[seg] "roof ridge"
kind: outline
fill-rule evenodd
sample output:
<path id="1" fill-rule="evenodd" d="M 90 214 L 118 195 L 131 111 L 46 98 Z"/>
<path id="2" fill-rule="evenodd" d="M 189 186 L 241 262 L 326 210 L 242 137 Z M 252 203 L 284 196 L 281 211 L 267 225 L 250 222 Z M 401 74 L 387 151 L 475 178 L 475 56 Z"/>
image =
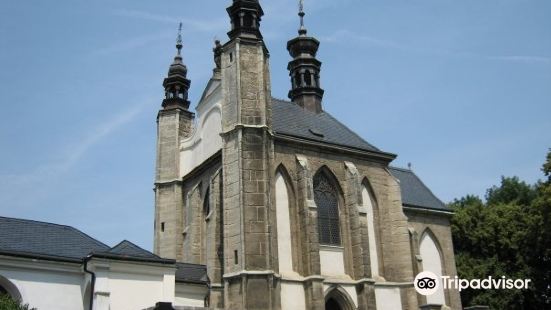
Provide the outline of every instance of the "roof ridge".
<path id="1" fill-rule="evenodd" d="M 416 173 L 412 170 L 407 168 L 398 167 L 394 166 L 389 166 L 389 170 L 390 169 L 406 172 L 409 172 L 413 174 L 414 174 Z"/>
<path id="2" fill-rule="evenodd" d="M 24 223 L 32 223 L 41 225 L 46 226 L 53 226 L 66 229 L 71 230 L 80 234 L 88 238 L 93 241 L 97 244 L 109 248 L 109 246 L 93 237 L 74 227 L 73 226 L 54 223 L 42 221 L 26 219 L 0 216 L 0 219 L 5 219 L 19 222 Z"/>
<path id="3" fill-rule="evenodd" d="M 108 249 L 108 253 L 109 252 L 126 243 L 133 247 L 152 255 L 160 259 L 162 259 L 161 257 L 150 251 L 146 249 L 145 249 L 138 245 L 126 239 L 124 239 L 116 245 Z"/>
<path id="4" fill-rule="evenodd" d="M 287 101 L 289 100 L 282 99 L 272 96 L 271 99 L 274 100 L 275 100 L 288 103 L 292 103 L 292 101 Z"/>
<path id="5" fill-rule="evenodd" d="M 22 222 L 33 223 L 51 226 L 55 226 L 67 228 L 74 228 L 68 225 L 54 223 L 42 221 L 28 219 L 0 216 L 0 219 L 4 219 Z"/>
<path id="6" fill-rule="evenodd" d="M 206 265 L 200 264 L 190 263 L 180 262 L 176 262 L 176 265 L 184 265 L 193 266 L 206 267 Z"/>

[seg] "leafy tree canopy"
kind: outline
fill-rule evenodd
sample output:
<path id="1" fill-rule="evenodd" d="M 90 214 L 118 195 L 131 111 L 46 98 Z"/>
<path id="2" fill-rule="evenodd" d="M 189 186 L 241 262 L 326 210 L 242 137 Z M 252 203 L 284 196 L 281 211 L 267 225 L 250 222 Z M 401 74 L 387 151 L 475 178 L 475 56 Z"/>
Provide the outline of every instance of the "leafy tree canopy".
<path id="1" fill-rule="evenodd" d="M 27 305 L 23 305 L 21 302 L 13 300 L 10 296 L 4 294 L 0 294 L 0 310 L 37 310 L 33 308 L 32 309 Z"/>
<path id="2" fill-rule="evenodd" d="M 461 278 L 469 279 L 506 276 L 510 278 L 531 279 L 533 284 L 529 290 L 469 290 L 461 291 L 463 306 L 488 305 L 492 309 L 551 309 L 551 224 L 550 220 L 551 210 L 551 151 L 542 170 L 549 179 L 531 186 L 515 177 L 503 177 L 500 185 L 488 189 L 485 202 L 478 197 L 470 195 L 455 200 L 450 204 L 455 213 L 452 219 L 452 230 L 458 273 Z"/>

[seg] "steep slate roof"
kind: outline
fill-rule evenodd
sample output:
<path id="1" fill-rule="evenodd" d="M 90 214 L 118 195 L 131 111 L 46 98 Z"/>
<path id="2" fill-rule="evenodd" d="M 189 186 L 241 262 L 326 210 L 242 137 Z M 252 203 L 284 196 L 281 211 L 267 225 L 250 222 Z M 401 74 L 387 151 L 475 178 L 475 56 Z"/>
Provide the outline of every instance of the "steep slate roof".
<path id="1" fill-rule="evenodd" d="M 394 167 L 390 167 L 389 169 L 393 176 L 397 178 L 400 182 L 402 198 L 402 202 L 404 206 L 443 211 L 452 211 L 442 201 L 435 196 L 432 192 L 419 178 L 413 171 Z"/>
<path id="2" fill-rule="evenodd" d="M 78 230 L 69 226 L 55 224 L 28 220 L 0 217 L 0 252 L 6 252 L 34 254 L 39 255 L 79 260 L 86 256 L 93 251 L 104 251 L 109 249 L 108 246 Z"/>
<path id="3" fill-rule="evenodd" d="M 175 276 L 177 282 L 193 283 L 200 284 L 204 284 L 208 282 L 206 266 L 204 265 L 200 265 L 181 263 L 176 263 L 177 270 Z"/>
<path id="4" fill-rule="evenodd" d="M 319 114 L 312 113 L 291 102 L 278 99 L 272 97 L 273 121 L 273 126 L 275 133 L 290 136 L 303 138 L 320 142 L 349 147 L 370 151 L 380 151 L 379 149 L 365 141 L 359 136 L 337 120 L 327 112 L 323 112 Z"/>
<path id="5" fill-rule="evenodd" d="M 103 243 L 72 227 L 68 226 L 36 221 L 20 219 L 0 217 L 0 254 L 35 257 L 47 259 L 80 262 L 89 255 L 93 254 L 96 257 L 125 260 L 154 262 L 171 264 L 175 261 L 161 258 L 154 254 L 126 240 L 111 248 Z"/>
<path id="6" fill-rule="evenodd" d="M 272 97 L 273 119 L 273 127 L 276 134 L 302 138 L 319 142 L 350 147 L 363 150 L 372 151 L 380 151 L 379 149 L 365 141 L 359 136 L 326 112 L 318 114 L 310 112 L 291 102 L 278 99 Z M 398 168 L 391 167 L 390 171 L 400 182 L 402 197 L 402 202 L 406 206 L 445 211 L 451 211 L 448 207 L 432 193 L 429 189 L 412 171 Z"/>
<path id="7" fill-rule="evenodd" d="M 107 251 L 109 253 L 116 255 L 130 256 L 134 257 L 153 258 L 159 258 L 158 256 L 132 243 L 129 241 L 125 240 L 120 243 Z"/>
<path id="8" fill-rule="evenodd" d="M 174 264 L 176 261 L 169 259 L 164 259 L 126 240 L 125 240 L 117 245 L 105 251 L 95 251 L 92 253 L 94 257 L 134 261 L 147 262 L 159 263 L 166 264 Z"/>

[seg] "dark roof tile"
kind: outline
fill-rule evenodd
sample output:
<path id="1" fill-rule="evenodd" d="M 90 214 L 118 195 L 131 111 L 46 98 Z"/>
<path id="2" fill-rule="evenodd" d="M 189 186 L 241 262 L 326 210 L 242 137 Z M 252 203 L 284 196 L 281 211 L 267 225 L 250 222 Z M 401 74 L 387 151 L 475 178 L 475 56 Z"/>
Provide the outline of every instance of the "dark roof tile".
<path id="1" fill-rule="evenodd" d="M 82 259 L 90 253 L 94 251 L 104 251 L 109 249 L 108 246 L 78 230 L 73 227 L 29 220 L 0 217 L 0 251 L 7 252 L 32 253 L 46 256 L 61 257 L 75 259 Z"/>
<path id="2" fill-rule="evenodd" d="M 202 265 L 189 264 L 185 263 L 176 263 L 177 268 L 175 277 L 177 282 L 191 283 L 202 284 L 206 284 L 208 281 L 206 266 Z"/>
<path id="3" fill-rule="evenodd" d="M 394 177 L 395 177 L 400 181 L 400 185 L 402 197 L 402 202 L 405 206 L 444 211 L 451 211 L 448 206 L 435 196 L 432 192 L 419 178 L 413 171 L 394 167 L 390 167 L 390 171 Z"/>
<path id="4" fill-rule="evenodd" d="M 310 112 L 291 102 L 273 98 L 272 100 L 273 116 L 273 127 L 276 134 L 280 134 L 308 139 L 320 142 L 371 151 L 381 151 L 367 142 L 328 113 L 324 112 L 318 114 Z"/>

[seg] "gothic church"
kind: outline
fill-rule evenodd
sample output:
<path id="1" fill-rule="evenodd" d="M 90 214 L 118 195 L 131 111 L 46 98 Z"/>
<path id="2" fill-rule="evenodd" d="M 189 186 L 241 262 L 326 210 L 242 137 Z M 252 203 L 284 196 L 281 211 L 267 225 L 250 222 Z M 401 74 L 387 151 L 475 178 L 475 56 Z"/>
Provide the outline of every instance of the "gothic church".
<path id="1" fill-rule="evenodd" d="M 425 297 L 416 293 L 412 281 L 420 271 L 429 270 L 438 275 L 455 276 L 456 272 L 449 219 L 452 213 L 422 182 L 411 170 L 391 167 L 396 155 L 383 151 L 368 143 L 325 111 L 321 83 L 321 63 L 316 57 L 320 42 L 308 34 L 303 22 L 297 36 L 288 42 L 290 83 L 289 102 L 271 97 L 269 54 L 261 33 L 262 7 L 258 0 L 235 0 L 227 10 L 232 25 L 227 43 L 217 42 L 214 51 L 215 70 L 193 113 L 187 96 L 191 84 L 181 55 L 182 39 L 178 40 L 176 56 L 164 81 L 165 97 L 157 117 L 158 127 L 155 191 L 155 254 L 178 262 L 206 266 L 208 293 L 204 298 L 206 308 L 213 309 L 366 309 L 372 310 L 462 309 L 458 291 L 440 288 L 434 295 Z"/>

